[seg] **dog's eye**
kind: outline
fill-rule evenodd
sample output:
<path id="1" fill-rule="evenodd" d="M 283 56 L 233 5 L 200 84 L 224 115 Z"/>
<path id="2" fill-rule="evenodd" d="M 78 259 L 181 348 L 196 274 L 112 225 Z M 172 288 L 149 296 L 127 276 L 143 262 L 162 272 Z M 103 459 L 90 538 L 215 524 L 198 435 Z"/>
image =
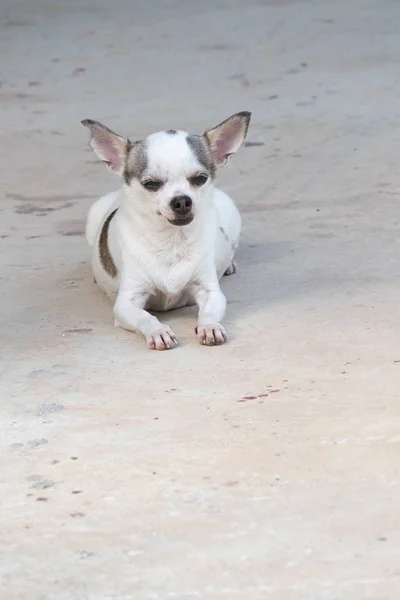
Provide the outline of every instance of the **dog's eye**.
<path id="1" fill-rule="evenodd" d="M 149 191 L 156 191 L 160 189 L 162 185 L 162 182 L 155 180 L 148 180 L 142 183 L 143 187 Z"/>
<path id="2" fill-rule="evenodd" d="M 199 174 L 190 178 L 190 182 L 193 186 L 200 187 L 204 185 L 207 181 L 208 179 L 207 175 L 203 174 Z"/>

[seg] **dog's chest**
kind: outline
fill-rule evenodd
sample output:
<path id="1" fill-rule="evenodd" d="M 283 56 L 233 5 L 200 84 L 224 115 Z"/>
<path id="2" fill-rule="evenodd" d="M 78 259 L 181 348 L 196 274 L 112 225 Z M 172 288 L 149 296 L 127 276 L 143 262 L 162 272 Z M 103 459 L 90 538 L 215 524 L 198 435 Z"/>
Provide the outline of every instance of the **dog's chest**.
<path id="1" fill-rule="evenodd" d="M 129 254 L 132 260 L 130 267 L 132 274 L 136 273 L 135 279 L 139 276 L 153 293 L 158 292 L 165 296 L 172 297 L 179 295 L 186 289 L 196 275 L 198 267 L 201 261 L 202 251 L 196 243 L 187 243 L 185 239 L 176 241 L 172 240 L 145 248 L 144 246 L 133 248 Z"/>
<path id="2" fill-rule="evenodd" d="M 175 296 L 180 294 L 192 280 L 196 269 L 196 262 L 192 253 L 180 252 L 178 251 L 167 256 L 159 256 L 154 262 L 150 275 L 155 289 L 168 296 Z"/>

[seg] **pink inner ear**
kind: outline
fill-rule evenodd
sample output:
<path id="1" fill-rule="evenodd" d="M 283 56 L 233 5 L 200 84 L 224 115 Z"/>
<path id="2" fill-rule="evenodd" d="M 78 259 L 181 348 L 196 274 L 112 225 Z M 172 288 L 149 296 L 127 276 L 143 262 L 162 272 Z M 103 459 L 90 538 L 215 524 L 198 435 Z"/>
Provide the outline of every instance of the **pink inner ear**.
<path id="1" fill-rule="evenodd" d="M 218 136 L 212 143 L 212 148 L 215 160 L 219 163 L 223 163 L 227 158 L 231 154 L 237 149 L 237 137 L 241 134 L 243 127 L 241 122 L 233 121 L 222 126 Z"/>
<path id="2" fill-rule="evenodd" d="M 123 168 L 124 160 L 124 145 L 123 140 L 116 139 L 107 132 L 100 131 L 95 133 L 92 140 L 93 148 L 97 153 L 99 157 L 103 162 L 107 163 L 112 170 L 118 172 Z"/>
<path id="3" fill-rule="evenodd" d="M 111 146 L 109 150 L 109 160 L 107 161 L 111 169 L 115 171 L 120 171 L 123 167 L 124 160 L 123 159 L 123 154 L 121 154 L 121 148 L 116 148 L 115 144 L 111 144 Z"/>

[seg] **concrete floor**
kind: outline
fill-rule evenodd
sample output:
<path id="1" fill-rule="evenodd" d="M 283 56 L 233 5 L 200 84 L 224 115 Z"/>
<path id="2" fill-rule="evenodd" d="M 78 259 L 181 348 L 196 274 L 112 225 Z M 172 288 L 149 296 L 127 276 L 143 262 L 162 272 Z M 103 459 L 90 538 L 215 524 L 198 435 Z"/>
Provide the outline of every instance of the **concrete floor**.
<path id="1" fill-rule="evenodd" d="M 399 268 L 400 122 L 400 3 L 396 0 L 162 0 L 145 2 L 128 0 L 2 0 L 0 24 L 1 88 L 1 364 L 0 545 L 1 599 L 8 600 L 134 600 L 167 599 L 250 600 L 398 600 L 400 592 L 400 428 Z M 150 352 L 141 338 L 113 327 L 111 306 L 92 282 L 89 253 L 83 234 L 85 216 L 91 201 L 118 184 L 92 155 L 81 119 L 91 117 L 135 138 L 160 129 L 181 128 L 199 133 L 239 110 L 253 110 L 250 143 L 220 176 L 221 185 L 233 194 L 243 213 L 244 231 L 236 276 L 223 281 L 229 302 L 226 322 L 231 343 L 219 348 L 200 347 L 195 341 L 193 310 L 177 311 L 167 317 L 181 341 L 179 349 L 166 353 Z"/>

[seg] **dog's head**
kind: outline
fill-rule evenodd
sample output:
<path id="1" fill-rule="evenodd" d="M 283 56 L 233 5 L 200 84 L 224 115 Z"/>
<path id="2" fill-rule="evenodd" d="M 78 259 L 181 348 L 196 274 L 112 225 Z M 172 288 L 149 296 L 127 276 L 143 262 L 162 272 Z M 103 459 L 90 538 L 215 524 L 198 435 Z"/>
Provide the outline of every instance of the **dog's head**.
<path id="1" fill-rule="evenodd" d="M 91 133 L 90 145 L 102 162 L 106 164 L 110 170 L 123 178 L 130 198 L 139 204 L 135 207 L 143 213 L 149 213 L 165 219 L 173 225 L 183 226 L 190 223 L 206 202 L 215 179 L 216 169 L 227 164 L 229 157 L 238 150 L 246 136 L 251 116 L 250 112 L 241 112 L 232 116 L 217 126 L 201 135 L 193 135 L 181 131 L 171 130 L 152 134 L 142 141 L 133 142 L 116 134 L 103 125 L 93 120 L 83 120 L 82 124 L 88 127 Z"/>

